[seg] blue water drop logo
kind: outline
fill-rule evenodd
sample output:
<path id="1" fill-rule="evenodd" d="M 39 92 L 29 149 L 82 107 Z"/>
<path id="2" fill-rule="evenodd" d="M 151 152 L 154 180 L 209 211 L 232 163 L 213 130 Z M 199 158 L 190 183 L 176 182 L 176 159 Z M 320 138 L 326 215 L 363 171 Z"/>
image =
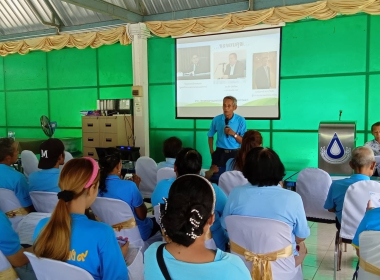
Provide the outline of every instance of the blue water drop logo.
<path id="1" fill-rule="evenodd" d="M 328 146 L 327 151 L 326 151 L 328 156 L 333 159 L 339 159 L 343 157 L 345 153 L 344 147 L 343 146 L 337 134 L 338 133 L 335 133 L 329 145 Z"/>

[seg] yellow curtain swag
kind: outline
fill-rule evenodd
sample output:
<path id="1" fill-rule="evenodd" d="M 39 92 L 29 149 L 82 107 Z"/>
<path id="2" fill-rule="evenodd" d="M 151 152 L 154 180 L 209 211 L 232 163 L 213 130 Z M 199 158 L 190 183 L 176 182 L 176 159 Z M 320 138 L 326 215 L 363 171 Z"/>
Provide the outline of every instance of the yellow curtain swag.
<path id="1" fill-rule="evenodd" d="M 293 253 L 293 248 L 291 244 L 283 249 L 277 251 L 264 254 L 256 254 L 244 248 L 230 240 L 231 250 L 234 252 L 245 257 L 246 261 L 252 261 L 251 276 L 253 280 L 273 280 L 271 266 L 271 261 L 275 261 L 280 258 L 285 258 L 291 256 Z"/>
<path id="2" fill-rule="evenodd" d="M 114 230 L 119 232 L 120 231 L 123 229 L 131 229 L 137 226 L 137 224 L 134 217 L 124 222 L 113 225 L 112 227 Z"/>
<path id="3" fill-rule="evenodd" d="M 24 208 L 23 207 L 9 211 L 5 213 L 8 218 L 12 218 L 16 216 L 22 216 L 27 215 L 30 213 Z"/>
<path id="4" fill-rule="evenodd" d="M 367 272 L 375 275 L 380 276 L 380 268 L 372 264 L 367 262 L 362 258 L 360 258 L 359 264 L 361 268 Z"/>
<path id="5" fill-rule="evenodd" d="M 204 34 L 208 32 L 217 32 L 225 29 L 234 31 L 239 30 L 262 23 L 276 25 L 282 22 L 294 22 L 309 17 L 321 20 L 327 20 L 333 18 L 339 14 L 350 15 L 362 12 L 373 15 L 380 15 L 380 0 L 326 0 L 305 4 L 272 8 L 263 10 L 242 12 L 238 13 L 229 14 L 225 16 L 215 16 L 203 18 L 166 21 L 152 21 L 146 23 L 151 32 L 160 37 L 179 36 L 189 33 L 198 34 Z"/>
<path id="6" fill-rule="evenodd" d="M 19 278 L 14 269 L 12 268 L 14 267 L 9 267 L 9 268 L 5 270 L 0 272 L 0 280 L 15 280 Z"/>
<path id="7" fill-rule="evenodd" d="M 27 39 L 20 41 L 8 42 L 0 43 L 0 55 L 3 56 L 16 53 L 23 54 L 28 54 L 30 51 L 37 50 L 48 52 L 52 50 L 58 50 L 65 47 L 83 49 L 88 47 L 95 48 L 105 45 L 110 45 L 119 42 L 123 45 L 129 45 L 131 42 L 127 34 L 126 26 L 122 26 L 120 27 L 97 32 L 92 32 L 76 34 L 66 34 L 37 38 Z"/>

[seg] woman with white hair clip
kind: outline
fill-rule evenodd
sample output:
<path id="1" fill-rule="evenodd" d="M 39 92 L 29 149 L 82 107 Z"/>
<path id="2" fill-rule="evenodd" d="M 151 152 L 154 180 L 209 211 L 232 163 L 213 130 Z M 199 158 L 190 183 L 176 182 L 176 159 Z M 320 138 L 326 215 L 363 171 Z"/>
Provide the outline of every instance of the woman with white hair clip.
<path id="1" fill-rule="evenodd" d="M 222 280 L 233 279 L 246 280 L 251 279 L 250 273 L 242 261 L 239 257 L 219 250 L 210 250 L 205 247 L 205 241 L 206 235 L 214 221 L 215 197 L 214 187 L 204 178 L 198 175 L 185 175 L 178 178 L 171 187 L 168 198 L 165 203 L 160 205 L 161 215 L 160 214 L 161 227 L 168 243 L 164 243 L 158 242 L 151 245 L 145 253 L 145 269 L 144 274 L 146 280 L 166 280 L 173 279 L 190 280 L 197 279 L 208 280 L 215 279 Z"/>

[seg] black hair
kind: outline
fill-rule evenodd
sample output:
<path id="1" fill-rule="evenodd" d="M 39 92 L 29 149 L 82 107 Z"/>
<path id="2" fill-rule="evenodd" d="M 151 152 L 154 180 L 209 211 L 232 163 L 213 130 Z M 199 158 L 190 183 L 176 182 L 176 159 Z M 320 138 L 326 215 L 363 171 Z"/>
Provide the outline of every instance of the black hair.
<path id="1" fill-rule="evenodd" d="M 380 122 L 378 122 L 374 123 L 371 127 L 371 132 L 373 132 L 374 128 L 378 126 L 380 126 Z"/>
<path id="2" fill-rule="evenodd" d="M 202 235 L 204 227 L 211 216 L 214 200 L 213 192 L 210 185 L 206 180 L 206 179 L 199 176 L 190 175 L 186 175 L 177 179 L 172 185 L 170 189 L 166 205 L 161 203 L 160 208 L 160 214 L 161 226 L 165 234 L 174 242 L 187 247 L 194 243 L 195 239 L 190 236 L 192 232 L 197 236 Z M 193 218 L 193 223 L 189 220 Z"/>
<path id="3" fill-rule="evenodd" d="M 175 161 L 175 165 L 177 169 L 178 176 L 180 176 L 188 174 L 199 174 L 201 170 L 202 166 L 202 157 L 199 152 L 194 149 L 190 148 L 183 148 L 178 154 Z"/>
<path id="4" fill-rule="evenodd" d="M 4 159 L 8 156 L 13 156 L 14 151 L 13 144 L 15 142 L 13 138 L 0 138 L 0 162 L 6 160 Z"/>
<path id="5" fill-rule="evenodd" d="M 171 137 L 167 139 L 166 139 L 163 144 L 163 153 L 166 158 L 175 158 L 182 148 L 182 142 L 179 138 L 175 137 Z"/>
<path id="6" fill-rule="evenodd" d="M 115 148 L 109 148 L 105 149 L 105 154 L 103 157 L 99 158 L 100 174 L 99 185 L 99 189 L 101 194 L 106 193 L 107 191 L 105 182 L 108 175 L 120 162 L 121 160 L 121 154 L 119 150 Z"/>
<path id="7" fill-rule="evenodd" d="M 279 157 L 276 152 L 269 148 L 257 147 L 251 150 L 246 156 L 245 163 L 243 170 L 243 174 L 252 185 L 265 186 L 270 186 L 277 185 L 282 180 L 285 175 L 285 168 Z"/>

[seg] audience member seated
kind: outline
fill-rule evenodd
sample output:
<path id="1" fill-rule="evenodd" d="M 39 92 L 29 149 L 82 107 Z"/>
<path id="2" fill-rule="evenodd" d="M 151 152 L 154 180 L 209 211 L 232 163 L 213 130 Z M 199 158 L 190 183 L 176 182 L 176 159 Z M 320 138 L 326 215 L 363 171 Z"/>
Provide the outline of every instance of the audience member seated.
<path id="1" fill-rule="evenodd" d="M 245 162 L 246 154 L 253 148 L 262 146 L 263 140 L 262 136 L 260 132 L 256 130 L 248 130 L 244 135 L 242 139 L 242 143 L 241 147 L 238 151 L 236 158 L 229 159 L 226 164 L 226 171 L 231 171 L 233 170 L 242 171 Z"/>
<path id="2" fill-rule="evenodd" d="M 310 235 L 310 230 L 308 226 L 302 200 L 298 193 L 283 189 L 281 181 L 285 173 L 285 169 L 278 155 L 272 150 L 268 148 L 258 147 L 252 149 L 246 156 L 243 174 L 249 182 L 247 185 L 236 187 L 230 193 L 222 218 L 222 226 L 226 229 L 225 218 L 229 215 L 234 215 L 254 217 L 271 219 L 281 221 L 289 225 L 292 229 L 293 251 L 296 261 L 296 265 L 301 264 L 306 254 L 306 247 L 303 241 Z M 298 252 L 296 248 L 297 243 L 301 250 Z"/>
<path id="3" fill-rule="evenodd" d="M 357 255 L 360 256 L 360 249 L 359 238 L 360 234 L 364 231 L 380 231 L 380 208 L 372 208 L 371 206 L 371 202 L 369 201 L 367 209 L 367 211 L 360 224 L 352 241 L 352 245 L 356 248 L 357 252 Z"/>
<path id="4" fill-rule="evenodd" d="M 348 178 L 340 180 L 333 181 L 330 187 L 326 200 L 324 207 L 326 209 L 330 212 L 334 212 L 336 214 L 337 222 L 336 224 L 338 229 L 340 229 L 343 208 L 344 198 L 347 190 L 349 186 L 359 181 L 366 180 L 370 180 L 370 176 L 372 176 L 376 164 L 373 151 L 369 148 L 364 146 L 365 147 L 358 147 L 353 150 L 351 160 L 349 163 L 351 168 L 354 170 L 354 174 Z"/>
<path id="5" fill-rule="evenodd" d="M 21 280 L 36 280 L 36 278 L 32 268 L 27 257 L 23 253 L 25 250 L 20 244 L 20 240 L 19 237 L 12 227 L 11 223 L 4 213 L 0 211 L 0 250 L 4 255 L 15 270 Z M 0 270 L 0 279 L 9 279 L 7 278 L 1 278 L 2 273 Z M 26 250 L 31 252 L 32 252 L 31 247 Z"/>
<path id="6" fill-rule="evenodd" d="M 60 192 L 60 188 L 58 187 L 58 183 L 60 172 L 59 166 L 64 164 L 65 156 L 64 149 L 65 149 L 64 145 L 62 141 L 58 139 L 50 138 L 42 143 L 40 146 L 41 153 L 40 154 L 40 160 L 38 166 L 38 168 L 42 170 L 32 173 L 29 177 L 29 192 L 35 191 L 56 192 Z"/>
<path id="7" fill-rule="evenodd" d="M 161 213 L 160 219 L 163 232 L 168 243 L 157 242 L 151 245 L 145 253 L 145 266 L 144 275 L 146 280 L 157 280 L 172 279 L 191 280 L 195 279 L 210 280 L 228 280 L 232 279 L 247 280 L 251 279 L 250 273 L 239 257 L 222 251 L 218 248 L 216 251 L 210 250 L 205 247 L 206 234 L 212 225 L 215 219 L 215 187 L 204 178 L 198 175 L 185 175 L 178 178 L 171 187 L 168 198 L 160 207 Z M 159 265 L 161 263 L 167 270 L 169 275 L 165 277 Z M 194 158 L 196 154 L 192 153 L 190 158 Z"/>
<path id="8" fill-rule="evenodd" d="M 139 190 L 134 182 L 120 179 L 121 169 L 122 169 L 121 154 L 116 148 L 108 148 L 105 150 L 106 156 L 99 159 L 100 169 L 100 180 L 99 197 L 103 197 L 122 200 L 130 206 L 134 214 L 142 239 L 145 241 L 158 232 L 160 228 L 154 218 L 147 218 L 147 208 L 143 201 L 143 198 Z"/>
<path id="9" fill-rule="evenodd" d="M 114 231 L 110 226 L 103 223 L 90 220 L 84 215 L 85 209 L 89 208 L 96 198 L 98 193 L 99 179 L 99 168 L 97 163 L 91 158 L 78 158 L 67 162 L 62 169 L 59 181 L 59 186 L 61 190 L 58 194 L 59 201 L 51 217 L 40 221 L 36 228 L 34 235 L 35 242 L 33 246 L 36 256 L 62 261 L 79 267 L 89 272 L 96 280 L 101 280 L 128 279 L 128 273 L 126 264 L 124 259 L 128 250 L 129 242 L 120 247 L 115 237 Z"/>
<path id="10" fill-rule="evenodd" d="M 29 194 L 29 187 L 25 175 L 15 170 L 11 165 L 18 161 L 18 146 L 13 138 L 0 138 L 0 188 L 8 189 L 14 192 L 20 203 L 22 207 L 24 207 L 27 212 L 31 212 L 35 211 Z"/>
<path id="11" fill-rule="evenodd" d="M 182 147 L 182 142 L 179 138 L 175 137 L 169 137 L 171 138 L 166 139 L 163 144 L 163 153 L 166 159 L 166 160 L 157 164 L 157 170 L 165 167 L 174 168 L 175 159 L 178 153 L 181 151 Z"/>
<path id="12" fill-rule="evenodd" d="M 174 167 L 174 171 L 176 172 L 177 178 L 184 175 L 189 174 L 194 174 L 198 175 L 200 172 L 202 164 L 202 156 L 195 150 L 191 148 L 185 148 L 181 150 L 177 156 Z M 225 204 L 226 204 L 227 198 L 225 194 L 216 184 L 212 184 L 214 188 L 216 194 L 216 198 L 215 221 L 211 228 L 212 235 L 215 242 L 218 248 L 222 250 L 226 250 L 226 245 L 228 241 L 228 236 L 224 229 L 220 226 L 220 216 L 222 215 Z M 171 178 L 159 182 L 156 187 L 152 194 L 151 200 L 153 207 L 165 201 L 163 199 L 168 197 L 169 191 L 171 187 L 176 178 Z"/>
<path id="13" fill-rule="evenodd" d="M 375 156 L 380 156 L 380 122 L 375 122 L 371 127 L 371 132 L 375 139 L 368 142 L 365 145 L 373 150 Z"/>

